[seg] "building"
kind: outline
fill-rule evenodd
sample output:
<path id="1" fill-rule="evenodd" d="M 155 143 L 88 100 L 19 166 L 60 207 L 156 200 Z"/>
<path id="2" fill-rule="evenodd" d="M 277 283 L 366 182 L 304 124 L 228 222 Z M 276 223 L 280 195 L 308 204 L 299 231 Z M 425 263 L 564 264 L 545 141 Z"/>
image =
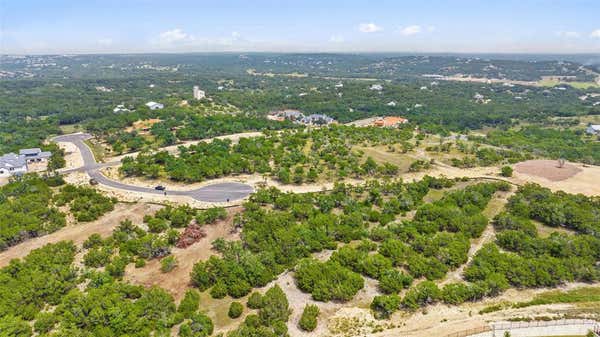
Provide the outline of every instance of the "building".
<path id="1" fill-rule="evenodd" d="M 131 110 L 127 108 L 122 104 L 121 105 L 117 105 L 113 110 L 113 113 L 121 113 L 130 112 Z"/>
<path id="2" fill-rule="evenodd" d="M 284 109 L 286 110 L 281 110 L 272 112 L 266 117 L 271 120 L 284 121 L 282 120 L 298 121 L 305 117 L 305 116 L 301 111 L 292 109 Z"/>
<path id="3" fill-rule="evenodd" d="M 408 120 L 402 117 L 396 116 L 390 116 L 386 117 L 381 117 L 377 119 L 373 122 L 373 125 L 379 127 L 396 127 L 400 125 L 400 124 L 404 124 L 408 123 Z"/>
<path id="4" fill-rule="evenodd" d="M 590 124 L 586 130 L 587 133 L 589 134 L 596 135 L 600 135 L 600 124 L 596 125 L 594 125 Z"/>
<path id="5" fill-rule="evenodd" d="M 146 102 L 146 106 L 151 110 L 163 109 L 164 107 L 164 105 L 163 104 L 151 101 L 147 103 Z"/>
<path id="6" fill-rule="evenodd" d="M 29 149 L 21 149 L 19 152 L 19 156 L 23 157 L 26 161 L 28 163 L 47 161 L 51 156 L 51 152 L 45 151 L 41 151 L 41 149 L 39 148 L 33 148 Z"/>
<path id="7" fill-rule="evenodd" d="M 199 86 L 194 86 L 193 89 L 193 95 L 194 99 L 199 100 L 203 99 L 207 96 L 206 95 L 205 91 L 202 90 L 201 91 Z"/>
<path id="8" fill-rule="evenodd" d="M 394 101 L 391 101 L 386 104 L 386 105 L 392 107 L 394 107 L 398 104 Z"/>
<path id="9" fill-rule="evenodd" d="M 381 91 L 383 90 L 383 86 L 380 84 L 374 84 L 372 85 L 371 85 L 369 89 L 372 90 L 377 91 Z"/>
<path id="10" fill-rule="evenodd" d="M 0 177 L 7 177 L 13 175 L 19 175 L 23 174 L 27 172 L 27 160 L 24 156 L 13 153 L 8 153 L 0 157 Z"/>
<path id="11" fill-rule="evenodd" d="M 306 116 L 300 120 L 300 122 L 306 125 L 326 125 L 334 122 L 336 121 L 332 118 L 326 115 L 322 114 L 312 114 L 308 116 Z"/>

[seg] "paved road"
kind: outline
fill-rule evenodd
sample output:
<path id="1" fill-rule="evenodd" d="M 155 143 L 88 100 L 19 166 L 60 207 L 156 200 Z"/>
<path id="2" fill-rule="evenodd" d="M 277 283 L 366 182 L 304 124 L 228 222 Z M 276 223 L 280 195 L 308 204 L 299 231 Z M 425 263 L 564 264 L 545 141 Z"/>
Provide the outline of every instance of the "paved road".
<path id="1" fill-rule="evenodd" d="M 101 173 L 100 169 L 104 167 L 118 165 L 120 162 L 97 163 L 91 150 L 83 141 L 92 137 L 91 135 L 82 133 L 73 134 L 58 136 L 52 139 L 57 142 L 69 142 L 74 144 L 79 149 L 83 159 L 84 165 L 81 167 L 63 171 L 65 173 L 76 171 L 82 171 L 86 173 L 100 184 L 130 192 L 139 192 L 163 195 L 165 192 L 151 188 L 125 184 L 108 178 Z M 173 195 L 188 196 L 200 201 L 209 202 L 222 202 L 238 200 L 247 196 L 253 192 L 253 188 L 249 185 L 235 182 L 226 182 L 222 183 L 218 183 L 187 191 L 166 191 L 168 195 Z"/>

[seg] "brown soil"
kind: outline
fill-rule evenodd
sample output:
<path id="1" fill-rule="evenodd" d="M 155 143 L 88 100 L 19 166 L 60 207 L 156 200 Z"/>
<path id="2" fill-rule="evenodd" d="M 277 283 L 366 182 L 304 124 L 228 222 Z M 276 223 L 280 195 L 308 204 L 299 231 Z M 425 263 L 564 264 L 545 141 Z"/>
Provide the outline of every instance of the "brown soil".
<path id="1" fill-rule="evenodd" d="M 130 219 L 135 223 L 141 223 L 145 214 L 153 213 L 163 206 L 151 204 L 117 204 L 112 212 L 107 213 L 99 219 L 88 223 L 80 223 L 67 226 L 53 233 L 26 241 L 10 248 L 0 253 L 0 267 L 6 266 L 12 259 L 25 257 L 31 251 L 50 243 L 56 243 L 62 241 L 73 241 L 78 247 L 92 234 L 97 233 L 104 237 L 109 236 L 114 228 L 123 220 Z"/>
<path id="2" fill-rule="evenodd" d="M 232 232 L 234 215 L 242 211 L 242 206 L 228 209 L 229 213 L 227 219 L 218 222 L 212 225 L 203 226 L 207 236 L 185 249 L 173 248 L 171 253 L 178 260 L 178 266 L 170 272 L 164 274 L 160 270 L 160 260 L 156 259 L 148 261 L 145 267 L 141 268 L 136 268 L 132 263 L 127 267 L 124 278 L 128 282 L 143 285 L 148 287 L 153 286 L 158 286 L 168 291 L 174 296 L 177 301 L 181 299 L 190 285 L 190 273 L 195 263 L 201 260 L 205 260 L 216 253 L 212 249 L 212 242 L 219 238 L 223 238 L 227 240 L 239 240 L 239 233 Z"/>
<path id="3" fill-rule="evenodd" d="M 570 163 L 565 163 L 563 167 L 559 167 L 557 161 L 551 160 L 530 160 L 528 161 L 521 162 L 515 165 L 515 170 L 519 173 L 541 177 L 553 181 L 562 181 L 572 177 L 582 171 L 582 169 Z"/>

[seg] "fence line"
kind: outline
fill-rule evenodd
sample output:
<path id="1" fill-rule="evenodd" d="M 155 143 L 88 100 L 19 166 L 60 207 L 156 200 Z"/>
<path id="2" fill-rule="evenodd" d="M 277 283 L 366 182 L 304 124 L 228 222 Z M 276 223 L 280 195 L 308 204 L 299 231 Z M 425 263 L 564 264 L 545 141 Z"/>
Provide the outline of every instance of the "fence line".
<path id="1" fill-rule="evenodd" d="M 481 333 L 493 331 L 500 331 L 530 328 L 559 326 L 572 325 L 578 325 L 589 326 L 590 330 L 594 331 L 598 337 L 600 334 L 600 323 L 594 320 L 582 319 L 561 319 L 563 320 L 543 321 L 536 321 L 500 322 L 492 323 L 488 326 L 482 326 L 448 334 L 444 337 L 465 337 Z"/>
<path id="2" fill-rule="evenodd" d="M 488 326 L 482 326 L 477 328 L 473 328 L 466 330 L 457 332 L 446 335 L 446 337 L 464 337 L 485 332 L 492 331 L 492 328 Z"/>

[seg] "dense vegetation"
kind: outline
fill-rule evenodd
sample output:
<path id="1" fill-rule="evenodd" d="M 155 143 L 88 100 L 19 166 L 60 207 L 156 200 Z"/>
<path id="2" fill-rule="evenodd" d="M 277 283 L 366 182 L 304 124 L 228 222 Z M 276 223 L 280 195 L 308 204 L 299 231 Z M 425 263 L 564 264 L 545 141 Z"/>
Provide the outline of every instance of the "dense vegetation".
<path id="1" fill-rule="evenodd" d="M 172 297 L 162 290 L 157 288 L 146 289 L 142 287 L 124 284 L 114 280 L 105 273 L 90 272 L 80 278 L 77 271 L 72 265 L 77 248 L 70 242 L 61 242 L 33 251 L 22 261 L 14 260 L 6 267 L 0 269 L 0 322 L 2 334 L 7 336 L 30 337 L 34 332 L 45 335 L 52 330 L 52 336 L 113 336 L 118 335 L 141 336 L 150 336 L 168 333 L 173 325 L 183 321 L 183 317 L 176 314 L 176 306 Z M 115 315 L 120 312 L 127 314 Z M 82 284 L 89 280 L 86 286 Z M 33 328 L 28 324 L 32 322 Z"/>
<path id="2" fill-rule="evenodd" d="M 203 142 L 187 147 L 180 147 L 177 157 L 165 151 L 141 154 L 134 158 L 128 157 L 124 159 L 120 171 L 127 176 L 145 176 L 151 178 L 164 176 L 177 181 L 192 182 L 234 174 L 250 173 L 270 174 L 283 183 L 301 183 L 305 181 L 314 182 L 320 176 L 335 178 L 370 176 L 376 175 L 385 176 L 393 176 L 399 171 L 395 165 L 387 163 L 380 165 L 370 158 L 365 158 L 361 151 L 353 151 L 351 146 L 357 144 L 372 145 L 401 143 L 413 137 L 410 129 L 386 129 L 337 126 L 307 131 L 270 133 L 263 137 L 241 138 L 236 145 L 229 140 L 215 140 L 209 143 Z"/>
<path id="3" fill-rule="evenodd" d="M 519 130 L 512 130 L 504 131 L 498 130 L 490 131 L 485 138 L 480 140 L 490 144 L 511 148 L 517 151 L 543 156 L 555 159 L 562 158 L 572 161 L 577 161 L 596 165 L 600 165 L 600 142 L 593 140 L 584 139 L 581 131 L 561 130 L 536 127 L 527 127 Z"/>
<path id="4" fill-rule="evenodd" d="M 536 60 L 532 57 L 494 55 L 490 59 L 478 57 L 366 55 L 278 55 L 274 54 L 234 55 L 180 55 L 131 55 L 27 56 L 23 58 L 3 58 L 0 67 L 12 75 L 0 81 L 0 153 L 23 147 L 40 146 L 49 135 L 62 133 L 60 126 L 77 125 L 106 138 L 118 152 L 132 150 L 139 146 L 169 144 L 178 140 L 241 131 L 236 122 L 226 126 L 203 117 L 216 113 L 240 113 L 250 119 L 241 121 L 244 130 L 279 128 L 287 126 L 255 118 L 275 109 L 294 108 L 309 113 L 325 113 L 343 122 L 379 115 L 404 115 L 427 130 L 452 130 L 477 129 L 483 126 L 511 126 L 516 120 L 544 121 L 553 116 L 572 116 L 599 113 L 600 106 L 593 106 L 594 100 L 580 101 L 581 90 L 564 85 L 565 90 L 548 90 L 542 87 L 508 86 L 493 84 L 451 82 L 425 78 L 426 74 L 444 75 L 467 74 L 477 77 L 506 77 L 510 79 L 535 80 L 548 75 L 575 76 L 578 81 L 590 81 L 593 76 L 581 68 L 580 60 L 562 61 Z M 148 118 L 161 118 L 163 122 L 153 128 L 151 137 L 125 133 L 124 129 L 135 121 Z M 206 90 L 211 100 L 197 101 L 192 99 L 191 88 L 195 84 Z M 151 100 L 167 104 L 164 110 L 149 111 L 142 105 Z M 114 115 L 111 109 L 121 103 L 133 111 Z M 382 91 L 368 90 L 372 83 L 385 84 Z M 485 105 L 472 98 L 479 93 L 489 100 Z M 306 76 L 284 76 L 295 71 Z M 369 78 L 373 81 L 361 81 L 357 78 Z M 334 86 L 339 82 L 343 82 L 343 88 Z M 273 76 L 261 76 L 269 73 L 277 74 Z M 398 105 L 387 105 L 393 101 Z"/>
<path id="5" fill-rule="evenodd" d="M 399 181 L 383 182 L 370 181 L 366 187 L 355 187 L 338 183 L 332 192 L 323 194 L 317 193 L 300 194 L 284 193 L 272 188 L 258 190 L 245 205 L 245 211 L 236 221 L 242 228 L 242 242 L 225 242 L 218 239 L 213 246 L 221 253 L 221 257 L 213 256 L 196 264 L 192 272 L 192 281 L 201 290 L 211 288 L 211 295 L 223 295 L 223 291 L 233 297 L 240 297 L 249 293 L 253 287 L 260 287 L 265 285 L 285 269 L 294 266 L 299 260 L 324 249 L 335 249 L 338 241 L 347 242 L 367 237 L 369 233 L 369 225 L 375 223 L 386 224 L 394 220 L 397 216 L 418 206 L 430 188 L 440 188 L 453 182 L 429 177 L 421 181 L 405 184 Z M 333 278 L 339 272 L 349 276 L 352 283 L 350 289 L 356 288 L 354 273 L 333 264 L 331 268 L 324 267 L 331 271 Z M 307 271 L 307 287 L 315 282 L 310 280 L 310 267 Z M 323 294 L 330 293 L 326 285 L 322 285 Z M 341 295 L 348 298 L 352 296 L 352 290 Z"/>
<path id="6" fill-rule="evenodd" d="M 509 201 L 506 212 L 500 213 L 493 222 L 498 232 L 496 243 L 484 246 L 477 254 L 472 263 L 465 271 L 465 277 L 472 281 L 486 280 L 492 277 L 516 287 L 553 287 L 565 282 L 572 281 L 592 282 L 600 277 L 596 265 L 600 257 L 598 251 L 600 244 L 598 233 L 600 226 L 600 204 L 597 198 L 551 191 L 534 184 L 529 184 L 519 188 L 518 192 Z M 546 226 L 555 227 L 564 227 L 572 230 L 573 234 L 556 232 L 547 237 L 540 237 L 532 220 L 538 221 Z"/>
<path id="7" fill-rule="evenodd" d="M 0 187 L 0 251 L 28 239 L 44 235 L 55 231 L 65 226 L 66 222 L 65 214 L 57 208 L 68 203 L 70 211 L 77 221 L 91 221 L 111 210 L 116 200 L 104 196 L 93 189 L 66 185 L 60 189 L 59 194 L 55 191 L 57 186 L 63 185 L 64 181 L 58 176 L 46 178 L 42 178 L 36 175 L 26 175 Z"/>

